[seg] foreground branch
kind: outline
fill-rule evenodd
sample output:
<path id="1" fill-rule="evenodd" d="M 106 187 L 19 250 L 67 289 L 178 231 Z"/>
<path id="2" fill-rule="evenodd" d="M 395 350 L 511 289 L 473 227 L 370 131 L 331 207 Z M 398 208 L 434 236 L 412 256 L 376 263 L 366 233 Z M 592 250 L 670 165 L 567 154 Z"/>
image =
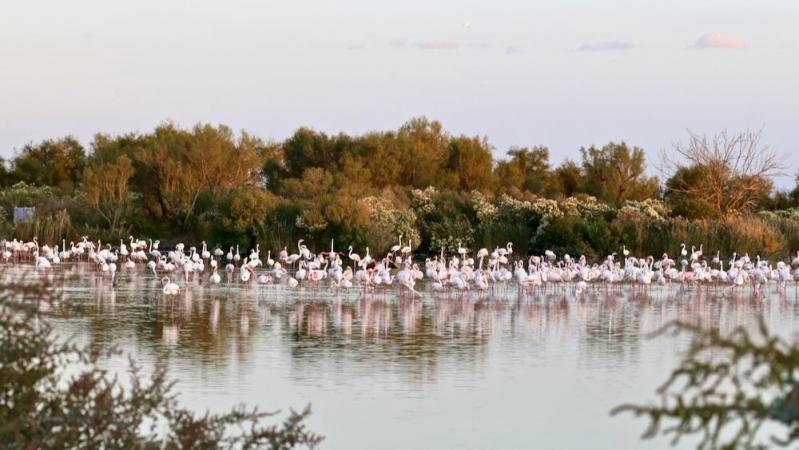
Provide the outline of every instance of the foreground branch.
<path id="1" fill-rule="evenodd" d="M 33 274 L 24 274 L 12 280 L 0 270 L 0 406 L 0 445 L 4 448 L 116 448 L 121 449 L 248 448 L 290 449 L 300 446 L 313 447 L 323 439 L 306 428 L 305 420 L 310 414 L 310 406 L 299 412 L 291 411 L 282 424 L 264 425 L 264 420 L 278 414 L 239 406 L 227 413 L 198 415 L 180 404 L 173 392 L 174 381 L 169 380 L 165 366 L 158 365 L 150 376 L 144 376 L 141 368 L 131 358 L 126 383 L 97 365 L 110 354 L 119 354 L 118 350 L 99 352 L 56 339 L 44 311 L 66 305 L 51 283 Z"/>
<path id="2" fill-rule="evenodd" d="M 651 438 L 659 434 L 671 436 L 673 445 L 685 436 L 696 435 L 699 439 L 698 449 L 737 448 L 765 448 L 770 444 L 786 446 L 799 439 L 799 380 L 799 342 L 790 343 L 770 333 L 761 318 L 757 331 L 752 333 L 741 327 L 724 337 L 717 330 L 705 330 L 701 325 L 676 322 L 666 326 L 657 333 L 690 333 L 693 340 L 680 365 L 658 389 L 659 401 L 655 404 L 643 405 L 627 404 L 616 407 L 611 414 L 630 412 L 637 417 L 647 417 L 650 423 L 642 438 Z M 767 423 L 779 424 L 783 434 L 765 437 L 761 427 Z"/>

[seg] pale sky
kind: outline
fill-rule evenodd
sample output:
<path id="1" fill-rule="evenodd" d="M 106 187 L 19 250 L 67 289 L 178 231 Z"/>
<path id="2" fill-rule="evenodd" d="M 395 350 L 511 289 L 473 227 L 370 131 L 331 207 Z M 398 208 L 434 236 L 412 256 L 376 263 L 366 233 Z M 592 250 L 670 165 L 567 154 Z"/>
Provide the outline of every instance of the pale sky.
<path id="1" fill-rule="evenodd" d="M 486 135 L 500 157 L 511 146 L 547 145 L 556 164 L 566 157 L 577 159 L 579 147 L 622 140 L 647 149 L 652 163 L 661 150 L 686 137 L 686 129 L 712 134 L 726 127 L 730 131 L 765 127 L 762 140 L 785 156 L 789 175 L 778 183 L 787 188 L 799 165 L 799 1 L 795 0 L 490 0 L 405 0 L 397 3 L 368 0 L 206 1 L 141 0 L 135 1 L 7 1 L 0 10 L 0 155 L 8 157 L 28 142 L 71 134 L 87 144 L 95 132 L 149 131 L 168 118 L 187 128 L 198 122 L 223 123 L 268 139 L 283 139 L 301 125 L 328 132 L 360 133 L 371 130 L 395 129 L 409 118 L 422 115 L 441 121 L 451 132 Z"/>

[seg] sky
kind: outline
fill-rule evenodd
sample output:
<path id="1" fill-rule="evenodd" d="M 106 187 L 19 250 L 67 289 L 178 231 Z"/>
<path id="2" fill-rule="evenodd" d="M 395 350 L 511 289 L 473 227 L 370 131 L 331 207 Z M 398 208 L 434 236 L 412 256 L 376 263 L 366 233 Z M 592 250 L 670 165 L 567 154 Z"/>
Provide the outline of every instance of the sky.
<path id="1" fill-rule="evenodd" d="M 793 0 L 481 0 L 405 0 L 397 3 L 372 0 L 209 1 L 205 0 L 139 0 L 135 2 L 33 0 L 7 3 L 0 9 L 0 156 L 9 157 L 27 143 L 72 134 L 88 145 L 94 133 L 146 132 L 168 119 L 188 128 L 198 122 L 219 123 L 269 139 L 282 140 L 302 125 L 330 133 L 395 129 L 412 117 L 423 116 L 441 121 L 451 133 L 487 136 L 499 158 L 512 146 L 548 145 L 553 162 L 579 158 L 579 147 L 621 141 L 644 148 L 653 167 L 662 152 L 687 139 L 688 131 L 711 134 L 763 128 L 762 142 L 783 155 L 787 168 L 777 185 L 790 188 L 799 165 L 799 1 Z"/>

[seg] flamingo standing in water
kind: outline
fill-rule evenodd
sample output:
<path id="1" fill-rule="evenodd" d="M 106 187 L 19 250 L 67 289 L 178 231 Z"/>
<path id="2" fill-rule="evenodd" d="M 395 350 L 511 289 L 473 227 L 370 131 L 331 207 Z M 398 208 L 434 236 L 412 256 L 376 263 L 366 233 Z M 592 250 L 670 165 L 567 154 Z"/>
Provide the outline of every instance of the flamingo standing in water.
<path id="1" fill-rule="evenodd" d="M 170 281 L 169 277 L 163 277 L 162 279 L 163 287 L 162 291 L 164 295 L 170 296 L 177 295 L 180 291 L 180 287 L 175 283 Z"/>
<path id="2" fill-rule="evenodd" d="M 221 281 L 221 276 L 220 276 L 216 267 L 214 267 L 213 272 L 213 273 L 209 278 L 210 283 L 213 284 L 219 284 Z"/>

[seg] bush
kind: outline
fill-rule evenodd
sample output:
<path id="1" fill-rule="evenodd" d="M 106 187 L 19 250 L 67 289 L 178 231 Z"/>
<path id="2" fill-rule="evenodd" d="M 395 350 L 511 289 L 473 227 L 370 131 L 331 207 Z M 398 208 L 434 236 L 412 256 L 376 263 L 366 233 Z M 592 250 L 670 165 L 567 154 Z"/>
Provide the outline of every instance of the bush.
<path id="1" fill-rule="evenodd" d="M 539 227 L 538 232 L 534 235 L 530 244 L 531 253 L 542 255 L 548 249 L 559 255 L 568 254 L 574 256 L 584 255 L 588 258 L 596 260 L 616 251 L 620 246 L 603 219 L 587 219 L 577 216 L 565 216 L 546 221 Z"/>
<path id="2" fill-rule="evenodd" d="M 415 249 L 421 244 L 421 237 L 417 227 L 417 217 L 414 211 L 407 209 L 403 210 L 398 208 L 390 201 L 384 198 L 368 197 L 361 200 L 362 205 L 369 211 L 369 219 L 366 225 L 365 235 L 366 243 L 375 254 L 384 254 L 394 245 L 398 242 L 400 235 L 404 246 L 409 240 Z"/>
<path id="3" fill-rule="evenodd" d="M 418 219 L 418 226 L 421 236 L 421 240 L 427 244 L 426 250 L 430 252 L 438 252 L 442 250 L 449 253 L 457 252 L 458 244 L 469 249 L 475 242 L 475 231 L 478 227 L 478 218 L 471 198 L 467 193 L 451 191 L 439 191 L 433 188 L 429 188 L 423 191 L 419 190 L 412 191 L 411 200 L 414 212 Z"/>
<path id="4" fill-rule="evenodd" d="M 277 197 L 273 194 L 256 187 L 246 187 L 232 193 L 223 199 L 219 206 L 220 213 L 217 218 L 217 228 L 216 237 L 226 244 L 235 244 L 253 247 L 258 243 L 266 239 L 268 232 L 269 217 L 275 208 L 278 201 Z"/>

